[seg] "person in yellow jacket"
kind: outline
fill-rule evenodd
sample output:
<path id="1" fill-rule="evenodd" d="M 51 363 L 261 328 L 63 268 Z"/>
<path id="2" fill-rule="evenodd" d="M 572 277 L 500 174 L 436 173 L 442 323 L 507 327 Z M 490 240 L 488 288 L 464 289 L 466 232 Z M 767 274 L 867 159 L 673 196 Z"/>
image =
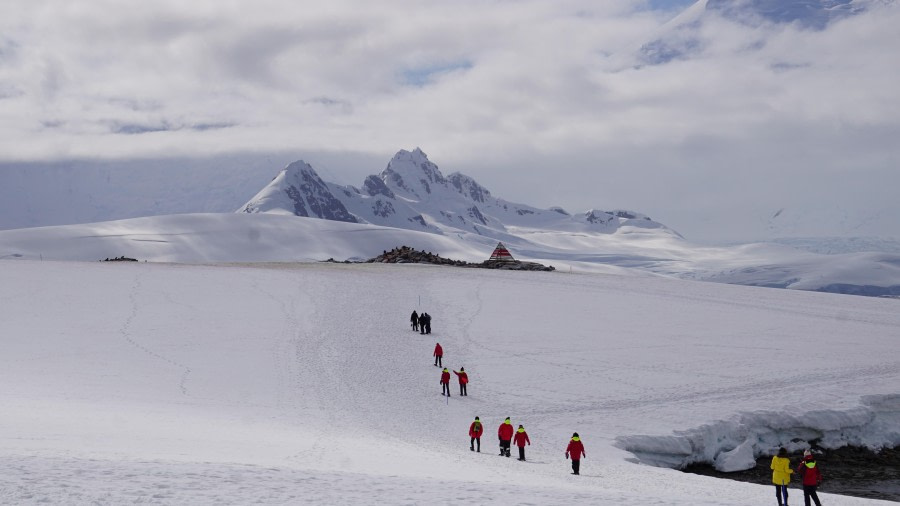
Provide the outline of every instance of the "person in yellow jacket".
<path id="1" fill-rule="evenodd" d="M 773 456 L 770 467 L 773 472 L 772 480 L 776 490 L 776 495 L 779 506 L 788 506 L 788 488 L 787 486 L 790 481 L 790 476 L 793 472 L 790 463 L 786 449 L 782 447 L 779 450 L 777 455 Z"/>

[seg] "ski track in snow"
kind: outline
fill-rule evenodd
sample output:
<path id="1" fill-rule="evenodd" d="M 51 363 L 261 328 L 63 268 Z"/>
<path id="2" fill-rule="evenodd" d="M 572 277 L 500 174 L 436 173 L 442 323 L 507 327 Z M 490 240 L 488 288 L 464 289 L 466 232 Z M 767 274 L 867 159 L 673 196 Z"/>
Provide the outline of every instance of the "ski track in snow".
<path id="1" fill-rule="evenodd" d="M 180 362 L 153 349 L 152 345 L 144 345 L 140 337 L 135 336 L 132 330 L 133 321 L 141 312 L 138 300 L 141 289 L 141 285 L 140 274 L 134 277 L 134 283 L 128 297 L 131 305 L 131 313 L 126 317 L 120 332 L 125 341 L 142 352 L 154 358 L 167 363 L 181 370 L 182 372 L 179 381 L 178 387 L 182 394 L 188 396 L 187 382 L 191 372 L 190 368 Z"/>

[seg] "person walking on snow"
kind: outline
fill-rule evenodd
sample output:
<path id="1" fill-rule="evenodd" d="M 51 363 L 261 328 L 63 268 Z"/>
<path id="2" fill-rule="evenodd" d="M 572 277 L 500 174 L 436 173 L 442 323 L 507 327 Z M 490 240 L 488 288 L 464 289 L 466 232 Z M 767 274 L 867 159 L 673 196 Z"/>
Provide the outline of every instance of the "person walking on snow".
<path id="1" fill-rule="evenodd" d="M 581 457 L 586 457 L 584 447 L 577 432 L 572 434 L 573 435 L 566 449 L 566 459 L 571 458 L 573 473 L 575 475 L 579 475 Z"/>
<path id="2" fill-rule="evenodd" d="M 431 332 L 431 319 L 432 317 L 427 313 L 423 313 L 424 319 L 424 329 L 423 329 L 425 334 L 430 334 Z"/>
<path id="3" fill-rule="evenodd" d="M 523 426 L 524 425 L 519 424 L 518 428 L 514 437 L 514 442 L 518 448 L 519 452 L 519 461 L 525 461 L 525 444 L 531 445 L 529 438 Z"/>
<path id="4" fill-rule="evenodd" d="M 773 457 L 770 466 L 773 472 L 772 480 L 776 490 L 776 496 L 779 506 L 788 506 L 788 488 L 787 486 L 790 482 L 790 476 L 793 472 L 790 466 L 790 462 L 786 449 L 782 447 L 779 450 L 777 455 Z"/>
<path id="5" fill-rule="evenodd" d="M 418 320 L 418 324 L 420 332 L 420 334 L 425 334 L 425 326 L 426 312 L 425 314 L 424 312 L 419 315 Z"/>
<path id="6" fill-rule="evenodd" d="M 510 457 L 510 444 L 514 431 L 509 416 L 505 420 L 498 429 L 498 435 L 500 447 L 500 455 L 503 456 Z"/>
<path id="7" fill-rule="evenodd" d="M 412 330 L 417 331 L 418 331 L 418 324 L 419 318 L 417 313 L 415 310 L 411 313 L 410 319 Z"/>
<path id="8" fill-rule="evenodd" d="M 465 371 L 464 367 L 461 367 L 460 371 L 453 370 L 454 374 L 458 377 L 460 392 L 460 396 L 467 396 L 467 389 L 468 377 Z"/>
<path id="9" fill-rule="evenodd" d="M 804 450 L 804 457 L 798 467 L 797 470 L 801 477 L 803 486 L 805 506 L 810 506 L 810 498 L 814 501 L 817 506 L 822 506 L 817 496 L 816 490 L 818 485 L 822 482 L 822 474 L 817 465 L 815 458 L 809 450 Z"/>
<path id="10" fill-rule="evenodd" d="M 442 395 L 450 396 L 450 387 L 449 389 L 450 374 L 447 368 L 444 368 L 442 372 L 440 381 L 442 385 Z"/>
<path id="11" fill-rule="evenodd" d="M 478 416 L 476 416 L 469 429 L 470 443 L 470 451 L 475 451 L 475 445 L 477 442 L 477 452 L 480 452 L 480 439 L 483 432 L 483 427 Z"/>
<path id="12" fill-rule="evenodd" d="M 435 361 L 434 365 L 437 366 L 442 367 L 442 362 L 443 350 L 440 344 L 437 342 L 434 350 L 433 355 L 435 357 Z"/>

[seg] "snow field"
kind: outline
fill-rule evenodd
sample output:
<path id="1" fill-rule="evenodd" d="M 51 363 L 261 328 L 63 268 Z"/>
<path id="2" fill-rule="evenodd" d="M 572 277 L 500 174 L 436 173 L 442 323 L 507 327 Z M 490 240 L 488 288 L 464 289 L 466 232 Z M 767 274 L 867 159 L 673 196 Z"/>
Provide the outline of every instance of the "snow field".
<path id="1" fill-rule="evenodd" d="M 770 500 L 769 486 L 729 482 L 628 462 L 635 456 L 615 446 L 622 436 L 666 436 L 747 413 L 855 409 L 864 395 L 896 395 L 900 365 L 896 357 L 897 301 L 626 276 L 502 272 L 409 265 L 278 264 L 263 266 L 204 266 L 13 261 L 0 263 L 0 337 L 4 351 L 0 358 L 0 502 L 23 504 L 223 503 L 482 504 L 744 504 Z M 496 428 L 506 415 L 525 426 L 532 440 L 525 463 L 497 456 Z M 436 341 L 445 348 L 444 366 L 470 372 L 469 397 L 442 398 L 431 354 Z M 563 450 L 573 431 L 581 433 L 587 452 L 580 477 L 572 477 Z M 433 315 L 433 334 L 425 337 L 408 329 L 408 315 L 414 309 Z M 481 454 L 468 451 L 467 428 L 476 414 L 486 424 Z M 874 504 L 878 502 L 827 495 L 827 504 Z"/>

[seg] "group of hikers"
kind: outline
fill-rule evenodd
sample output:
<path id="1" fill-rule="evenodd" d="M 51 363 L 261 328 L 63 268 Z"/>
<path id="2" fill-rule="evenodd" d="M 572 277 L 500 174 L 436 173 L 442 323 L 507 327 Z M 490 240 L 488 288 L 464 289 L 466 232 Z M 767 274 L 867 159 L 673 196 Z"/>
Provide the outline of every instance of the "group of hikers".
<path id="1" fill-rule="evenodd" d="M 810 450 L 805 450 L 803 458 L 796 471 L 802 478 L 805 506 L 811 506 L 811 499 L 817 506 L 821 506 L 816 490 L 822 479 L 822 475 Z M 498 436 L 501 456 L 510 457 L 511 444 L 518 446 L 520 461 L 525 461 L 525 446 L 532 444 L 522 424 L 515 431 L 508 416 L 498 428 Z M 792 471 L 785 447 L 780 449 L 777 455 L 773 457 L 771 466 L 779 506 L 788 506 L 788 485 Z M 586 455 L 578 433 L 574 433 L 565 451 L 566 458 L 571 460 L 573 474 L 578 475 L 580 468 L 580 459 Z M 440 383 L 442 387 L 442 396 L 450 397 L 450 370 L 442 365 L 443 347 L 437 342 L 433 352 L 435 366 L 442 368 Z M 469 428 L 470 450 L 480 452 L 480 440 L 484 430 L 480 417 L 476 416 Z M 410 318 L 412 330 L 430 335 L 430 324 L 431 316 L 424 312 L 420 315 L 414 310 Z M 457 377 L 461 396 L 467 396 L 467 387 L 469 379 L 464 367 L 460 367 L 460 371 L 452 370 Z"/>
<path id="2" fill-rule="evenodd" d="M 509 417 L 506 417 L 503 423 L 498 427 L 498 437 L 500 449 L 499 456 L 511 457 L 510 447 L 513 443 L 517 446 L 519 454 L 518 461 L 525 461 L 525 445 L 531 445 L 529 437 L 521 423 L 515 431 Z M 571 460 L 573 475 L 580 475 L 580 459 L 586 455 L 578 433 L 574 433 L 565 451 L 566 458 Z M 440 382 L 442 389 L 442 396 L 450 397 L 450 369 L 442 366 L 443 348 L 440 343 L 436 343 L 433 353 L 434 359 L 434 366 L 442 368 Z M 470 445 L 470 451 L 480 452 L 480 440 L 485 428 L 477 415 L 469 427 Z M 414 310 L 410 319 L 413 330 L 423 329 L 421 333 L 430 333 L 430 316 L 424 312 L 419 316 Z M 467 396 L 467 387 L 469 379 L 464 367 L 460 367 L 460 371 L 452 370 L 457 377 L 461 396 Z M 422 321 L 425 316 L 424 327 Z"/>
<path id="3" fill-rule="evenodd" d="M 811 506 L 811 500 L 818 506 L 822 506 L 817 494 L 817 487 L 822 483 L 822 474 L 811 451 L 807 449 L 800 463 L 795 470 L 800 475 L 803 488 L 805 506 Z M 776 495 L 779 506 L 788 506 L 788 484 L 793 473 L 786 449 L 782 447 L 772 459 L 770 466 L 773 472 L 772 480 L 776 490 Z"/>
<path id="4" fill-rule="evenodd" d="M 424 312 L 420 315 L 414 310 L 410 317 L 411 326 L 414 331 L 418 331 L 422 334 L 431 334 L 431 317 L 428 313 Z"/>

